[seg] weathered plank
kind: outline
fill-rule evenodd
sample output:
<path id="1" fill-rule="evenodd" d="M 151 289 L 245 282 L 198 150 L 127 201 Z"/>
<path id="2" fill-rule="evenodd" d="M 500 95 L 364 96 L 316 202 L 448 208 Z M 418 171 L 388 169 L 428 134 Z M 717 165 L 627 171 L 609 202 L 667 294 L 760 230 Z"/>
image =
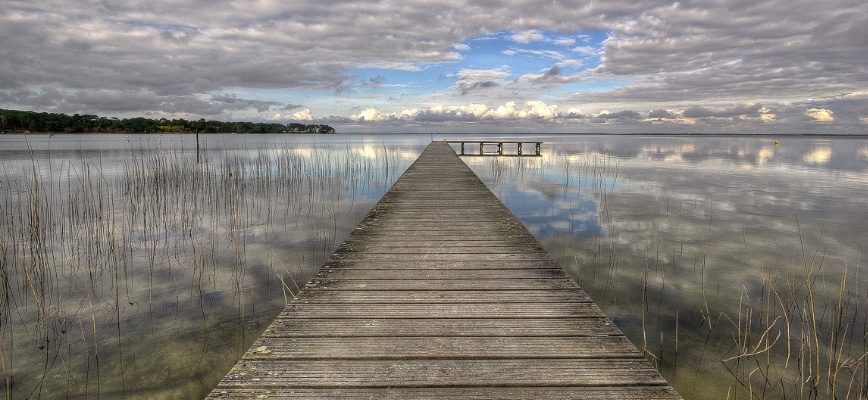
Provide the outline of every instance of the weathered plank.
<path id="1" fill-rule="evenodd" d="M 482 279 L 564 279 L 569 277 L 561 268 L 505 269 L 484 269 L 464 271 L 460 274 L 445 269 L 429 270 L 398 271 L 382 268 L 356 269 L 342 269 L 332 268 L 320 272 L 317 276 L 323 278 L 352 280 L 357 279 L 380 280 L 464 280 L 469 279 L 473 280 Z"/>
<path id="2" fill-rule="evenodd" d="M 211 393 L 211 398 L 450 398 L 675 399 L 680 398 L 625 337 L 509 211 L 444 143 L 433 143 L 402 176 L 319 271 Z"/>
<path id="3" fill-rule="evenodd" d="M 471 261 L 465 260 L 430 260 L 419 263 L 410 263 L 399 260 L 380 260 L 375 263 L 346 259 L 343 260 L 331 259 L 324 264 L 324 268 L 342 268 L 373 269 L 388 268 L 394 270 L 414 270 L 435 269 L 464 270 L 487 269 L 495 268 L 506 269 L 521 269 L 533 267 L 549 268 L 556 264 L 551 260 L 526 260 L 521 262 L 511 263 L 506 263 L 494 261 L 478 260 Z"/>
<path id="4" fill-rule="evenodd" d="M 313 278 L 306 286 L 314 288 L 337 290 L 448 290 L 500 290 L 526 290 L 551 289 L 557 290 L 564 289 L 578 289 L 577 284 L 569 278 L 557 279 L 478 279 L 471 281 L 458 279 L 438 280 L 367 280 L 361 279 L 349 281 L 324 278 Z"/>
<path id="5" fill-rule="evenodd" d="M 251 399 L 273 398 L 277 397 L 289 399 L 395 399 L 409 400 L 422 399 L 485 399 L 489 400 L 542 399 L 577 400 L 666 400 L 678 397 L 672 388 L 667 386 L 636 386 L 614 387 L 455 387 L 423 388 L 292 388 L 288 389 L 274 388 L 222 388 L 212 393 L 212 398 Z"/>
<path id="6" fill-rule="evenodd" d="M 430 337 L 426 336 L 406 337 L 284 337 L 269 336 L 261 339 L 257 348 L 262 350 L 253 352 L 245 359 L 279 361 L 313 359 L 344 359 L 348 360 L 365 359 L 388 360 L 455 359 L 560 359 L 564 358 L 587 359 L 614 359 L 641 358 L 640 352 L 623 336 L 526 337 L 485 336 L 481 337 Z"/>
<path id="7" fill-rule="evenodd" d="M 443 337 L 482 336 L 530 337 L 566 336 L 575 335 L 598 336 L 621 335 L 620 331 L 609 321 L 603 318 L 578 318 L 556 319 L 528 318 L 472 318 L 452 319 L 446 318 L 430 319 L 408 318 L 345 318 L 341 319 L 301 318 L 290 312 L 283 312 L 265 332 L 262 338 L 275 337 L 402 337 L 413 336 Z"/>
<path id="8" fill-rule="evenodd" d="M 544 289 L 518 290 L 506 290 L 502 289 L 484 290 L 473 289 L 467 290 L 434 290 L 424 291 L 413 288 L 406 290 L 335 290 L 313 288 L 300 294 L 297 298 L 320 303 L 373 304 L 456 304 L 479 303 L 562 303 L 591 302 L 590 298 L 583 292 L 569 289 L 562 290 Z"/>
<path id="9" fill-rule="evenodd" d="M 302 298 L 286 306 L 286 310 L 294 312 L 298 316 L 304 318 L 360 318 L 364 317 L 379 318 L 560 318 L 600 318 L 605 316 L 594 303 L 479 303 L 457 304 L 391 304 L 387 306 L 380 304 L 330 304 L 326 306 L 314 302 L 308 303 Z"/>
<path id="10" fill-rule="evenodd" d="M 382 360 L 360 359 L 318 360 L 242 360 L 223 380 L 221 387 L 285 387 L 289 388 L 378 387 L 486 387 L 595 386 L 666 385 L 665 380 L 642 358 L 618 359 L 481 359 L 443 360 L 426 358 L 414 360 Z"/>
<path id="11" fill-rule="evenodd" d="M 521 253 L 541 253 L 545 250 L 532 244 L 522 243 L 518 240 L 497 242 L 489 240 L 468 241 L 430 240 L 394 239 L 376 239 L 362 242 L 357 239 L 346 242 L 337 249 L 338 253 L 366 251 L 367 252 L 383 252 L 395 254 L 426 254 L 442 252 L 446 247 L 451 254 L 471 254 L 500 252 Z"/>
<path id="12" fill-rule="evenodd" d="M 470 262 L 481 261 L 497 261 L 501 262 L 526 261 L 534 261 L 538 260 L 542 257 L 547 257 L 548 253 L 442 253 L 413 254 L 391 253 L 370 253 L 355 252 L 351 253 L 334 253 L 332 258 L 338 260 L 358 260 L 375 262 L 380 261 L 425 262 L 430 261 L 466 261 Z"/>

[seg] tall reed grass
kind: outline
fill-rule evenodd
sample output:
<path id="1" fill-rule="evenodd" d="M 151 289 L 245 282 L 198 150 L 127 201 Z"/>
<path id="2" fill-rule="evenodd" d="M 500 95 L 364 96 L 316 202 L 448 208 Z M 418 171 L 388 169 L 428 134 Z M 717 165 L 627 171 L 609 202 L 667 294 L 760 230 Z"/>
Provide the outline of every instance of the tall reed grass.
<path id="1" fill-rule="evenodd" d="M 762 276 L 762 290 L 756 299 L 743 292 L 739 307 L 739 314 L 727 320 L 735 330 L 733 355 L 721 361 L 733 375 L 732 393 L 746 397 L 764 397 L 767 393 L 781 398 L 868 398 L 868 386 L 866 360 L 868 356 L 866 301 L 866 289 L 859 270 L 851 271 L 847 257 L 836 257 L 832 266 L 827 265 L 827 248 L 821 233 L 816 243 L 806 243 L 800 228 L 798 248 L 794 248 L 791 259 L 773 258 L 751 251 L 751 260 Z"/>
<path id="2" fill-rule="evenodd" d="M 0 391 L 3 398 L 122 397 L 126 395 L 200 397 L 209 391 L 284 305 L 310 277 L 404 167 L 395 150 L 379 147 L 368 158 L 354 148 L 303 148 L 273 144 L 267 147 L 207 151 L 201 163 L 194 154 L 150 147 L 131 148 L 124 165 L 105 167 L 98 158 L 52 159 L 34 149 L 30 162 L 4 166 L 0 208 L 0 366 L 4 380 Z"/>
<path id="3" fill-rule="evenodd" d="M 537 234 L 541 242 L 575 278 L 669 382 L 687 398 L 780 399 L 868 398 L 868 295 L 868 284 L 859 257 L 817 223 L 806 226 L 797 212 L 748 220 L 716 202 L 715 196 L 699 192 L 660 192 L 661 182 L 645 175 L 650 168 L 633 166 L 603 152 L 586 151 L 554 153 L 540 159 L 467 159 L 496 194 Z M 542 213 L 561 220 L 561 229 L 550 230 L 536 225 Z M 690 180 L 697 171 L 677 170 L 677 179 Z"/>

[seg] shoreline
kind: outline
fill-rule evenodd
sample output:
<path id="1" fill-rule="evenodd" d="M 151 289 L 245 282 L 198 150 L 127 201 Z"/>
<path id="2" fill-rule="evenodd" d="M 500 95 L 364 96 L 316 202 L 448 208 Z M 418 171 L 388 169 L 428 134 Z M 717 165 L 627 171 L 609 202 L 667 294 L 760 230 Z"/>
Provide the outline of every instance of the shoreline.
<path id="1" fill-rule="evenodd" d="M 586 133 L 578 132 L 574 133 L 528 132 L 498 133 L 487 132 L 479 133 L 447 132 L 434 133 L 440 136 L 444 135 L 515 136 L 624 136 L 647 137 L 767 137 L 771 138 L 782 137 L 811 138 L 845 138 L 868 139 L 868 133 L 852 134 L 810 133 L 684 133 Z M 42 132 L 2 131 L 0 135 L 122 135 L 227 135 L 337 135 L 342 134 L 337 132 L 331 133 L 309 132 L 259 132 L 255 133 L 241 132 L 121 132 Z M 383 135 L 403 135 L 407 134 L 428 135 L 431 133 L 409 133 L 401 132 L 387 133 Z M 342 135 L 364 135 L 369 133 L 346 132 Z"/>

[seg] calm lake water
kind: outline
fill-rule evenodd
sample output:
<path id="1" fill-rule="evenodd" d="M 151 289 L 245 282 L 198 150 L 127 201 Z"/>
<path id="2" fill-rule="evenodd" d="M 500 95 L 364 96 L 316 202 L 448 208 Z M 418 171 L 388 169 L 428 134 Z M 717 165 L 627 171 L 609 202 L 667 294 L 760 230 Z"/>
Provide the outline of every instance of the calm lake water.
<path id="1" fill-rule="evenodd" d="M 148 397 L 193 398 L 205 396 L 430 141 L 443 139 L 442 135 L 201 135 L 198 161 L 194 135 L 0 135 L 0 365 L 4 379 L 0 395 L 14 397 Z M 505 138 L 543 141 L 543 158 L 466 157 L 466 161 L 619 326 L 685 398 L 816 397 L 858 397 L 867 391 L 868 275 L 864 269 L 868 231 L 868 138 L 597 136 L 555 135 Z M 479 138 L 449 134 L 449 140 Z"/>

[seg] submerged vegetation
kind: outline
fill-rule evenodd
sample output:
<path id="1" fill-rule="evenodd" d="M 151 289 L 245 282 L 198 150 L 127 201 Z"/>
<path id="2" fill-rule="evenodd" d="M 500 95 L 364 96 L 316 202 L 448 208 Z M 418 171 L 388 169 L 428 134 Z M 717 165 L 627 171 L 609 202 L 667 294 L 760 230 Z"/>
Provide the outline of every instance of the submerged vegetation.
<path id="1" fill-rule="evenodd" d="M 1 398 L 123 397 L 132 393 L 146 397 L 200 398 L 211 389 L 314 272 L 393 181 L 401 168 L 394 151 L 381 147 L 365 147 L 371 157 L 353 148 L 307 148 L 273 143 L 261 148 L 211 150 L 203 163 L 197 163 L 194 153 L 147 146 L 129 152 L 118 165 L 101 158 L 54 159 L 31 153 L 32 160 L 3 166 L 0 199 L 0 367 Z"/>
<path id="2" fill-rule="evenodd" d="M 151 119 L 140 117 L 120 119 L 76 114 L 71 116 L 64 114 L 0 109 L 0 133 L 177 133 L 306 133 L 333 134 L 337 131 L 329 125 L 321 124 L 245 122 L 226 122 L 201 119 L 194 121 L 182 119 Z"/>

